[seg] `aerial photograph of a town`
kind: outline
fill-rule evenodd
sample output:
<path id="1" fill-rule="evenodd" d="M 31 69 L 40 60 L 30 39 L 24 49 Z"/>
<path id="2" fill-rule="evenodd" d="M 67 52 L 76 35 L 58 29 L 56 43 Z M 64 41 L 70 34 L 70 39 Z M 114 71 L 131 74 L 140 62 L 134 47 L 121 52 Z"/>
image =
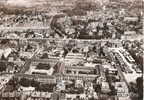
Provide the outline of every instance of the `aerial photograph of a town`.
<path id="1" fill-rule="evenodd" d="M 144 37 L 143 32 L 144 24 L 144 0 L 0 0 L 0 100 L 143 100 L 143 75 Z"/>

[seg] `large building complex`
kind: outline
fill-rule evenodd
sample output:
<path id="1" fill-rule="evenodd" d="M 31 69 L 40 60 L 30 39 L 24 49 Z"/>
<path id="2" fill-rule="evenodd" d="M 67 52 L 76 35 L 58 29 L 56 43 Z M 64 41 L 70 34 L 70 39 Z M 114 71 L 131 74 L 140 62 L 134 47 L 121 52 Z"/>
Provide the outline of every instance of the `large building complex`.
<path id="1" fill-rule="evenodd" d="M 0 3 L 0 100 L 143 100 L 143 56 L 144 52 L 143 37 L 143 0 L 67 0 L 1 0 Z"/>

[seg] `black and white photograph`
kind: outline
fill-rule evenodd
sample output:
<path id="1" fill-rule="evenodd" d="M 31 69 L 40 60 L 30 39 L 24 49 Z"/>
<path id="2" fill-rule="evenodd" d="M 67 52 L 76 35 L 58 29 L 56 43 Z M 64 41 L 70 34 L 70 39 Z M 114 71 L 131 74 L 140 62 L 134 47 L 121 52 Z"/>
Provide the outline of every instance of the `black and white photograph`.
<path id="1" fill-rule="evenodd" d="M 0 100 L 143 100 L 143 78 L 144 36 L 144 0 L 0 0 Z"/>

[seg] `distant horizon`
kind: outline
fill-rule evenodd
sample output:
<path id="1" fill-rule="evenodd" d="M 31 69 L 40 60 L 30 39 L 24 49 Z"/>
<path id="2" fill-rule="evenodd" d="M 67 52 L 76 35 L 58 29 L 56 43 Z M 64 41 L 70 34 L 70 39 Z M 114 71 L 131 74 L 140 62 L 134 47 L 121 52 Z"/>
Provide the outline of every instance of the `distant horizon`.
<path id="1" fill-rule="evenodd" d="M 5 2 L 2 1 L 4 3 L 4 5 L 16 6 L 15 7 L 33 7 L 33 6 L 37 6 L 38 4 L 42 4 L 42 2 L 44 2 L 45 0 L 4 0 Z M 41 3 L 40 2 L 41 2 Z"/>

